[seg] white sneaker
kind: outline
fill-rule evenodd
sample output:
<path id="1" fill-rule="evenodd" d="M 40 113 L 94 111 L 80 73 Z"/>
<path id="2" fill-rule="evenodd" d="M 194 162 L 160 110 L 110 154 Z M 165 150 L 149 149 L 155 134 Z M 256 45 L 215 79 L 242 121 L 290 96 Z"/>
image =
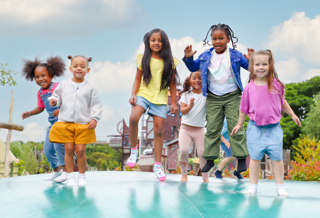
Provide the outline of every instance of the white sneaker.
<path id="1" fill-rule="evenodd" d="M 62 173 L 60 170 L 59 172 L 55 172 L 51 173 L 49 177 L 44 180 L 46 181 L 52 181 L 56 178 L 62 174 Z"/>
<path id="2" fill-rule="evenodd" d="M 74 174 L 73 171 L 72 173 L 68 173 L 67 176 L 68 182 L 67 180 L 67 185 L 68 187 L 72 187 L 76 185 Z"/>
<path id="3" fill-rule="evenodd" d="M 85 179 L 85 174 L 84 173 L 82 174 L 79 173 L 78 178 L 78 184 L 79 186 L 83 186 L 87 185 L 86 178 Z"/>
<path id="4" fill-rule="evenodd" d="M 61 183 L 67 180 L 67 172 L 62 172 L 62 174 L 58 177 L 55 179 L 55 182 Z"/>
<path id="5" fill-rule="evenodd" d="M 138 155 L 138 151 L 136 150 L 132 151 L 131 149 L 131 154 L 127 162 L 127 165 L 131 168 L 133 168 L 136 164 L 137 159 Z"/>
<path id="6" fill-rule="evenodd" d="M 164 181 L 166 178 L 166 176 L 164 172 L 162 171 L 161 166 L 160 164 L 155 164 L 153 168 L 153 170 L 155 173 L 157 177 L 160 181 Z"/>
<path id="7" fill-rule="evenodd" d="M 278 188 L 276 189 L 279 196 L 289 196 L 289 193 L 283 188 Z"/>

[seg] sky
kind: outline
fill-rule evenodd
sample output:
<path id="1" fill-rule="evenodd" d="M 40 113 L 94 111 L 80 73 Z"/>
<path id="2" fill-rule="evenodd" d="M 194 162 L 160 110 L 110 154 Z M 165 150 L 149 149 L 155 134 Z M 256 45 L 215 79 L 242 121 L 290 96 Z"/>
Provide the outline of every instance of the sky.
<path id="1" fill-rule="evenodd" d="M 69 67 L 68 55 L 81 55 L 94 58 L 90 64 L 91 70 L 86 79 L 98 90 L 103 106 L 103 116 L 96 129 L 97 140 L 107 140 L 109 135 L 117 134 L 117 123 L 123 119 L 128 123 L 131 108 L 128 102 L 136 70 L 135 59 L 138 54 L 143 53 L 144 47 L 142 39 L 145 33 L 155 28 L 159 28 L 165 31 L 170 39 L 173 55 L 180 60 L 184 57 L 183 49 L 190 44 L 197 50 L 196 57 L 211 46 L 203 47 L 203 41 L 210 26 L 215 24 L 222 23 L 229 25 L 238 38 L 237 49 L 245 54 L 247 48 L 262 49 L 270 49 L 274 52 L 275 64 L 280 80 L 286 83 L 304 81 L 320 74 L 320 14 L 319 10 L 320 2 L 307 0 L 303 1 L 293 0 L 289 4 L 285 1 L 264 1 L 246 0 L 242 1 L 232 0 L 227 1 L 203 0 L 196 1 L 186 0 L 93 0 L 89 1 L 79 0 L 57 0 L 53 1 L 33 0 L 0 0 L 0 64 L 8 63 L 7 68 L 17 72 L 14 76 L 17 82 L 17 86 L 0 86 L 0 122 L 8 122 L 11 90 L 14 90 L 13 124 L 24 125 L 24 132 L 13 131 L 12 140 L 33 141 L 43 141 L 45 137 L 45 132 L 49 124 L 46 111 L 38 115 L 22 120 L 21 116 L 23 112 L 32 110 L 37 107 L 37 93 L 39 86 L 34 82 L 26 81 L 21 75 L 24 59 L 33 59 L 37 57 L 44 61 L 50 56 L 60 55 Z M 177 69 L 182 83 L 189 73 L 182 60 Z M 66 69 L 65 76 L 54 79 L 55 83 L 72 77 L 70 71 Z M 248 74 L 247 70 L 241 70 L 242 82 L 246 84 Z M 0 129 L 0 138 L 5 140 L 8 130 Z"/>

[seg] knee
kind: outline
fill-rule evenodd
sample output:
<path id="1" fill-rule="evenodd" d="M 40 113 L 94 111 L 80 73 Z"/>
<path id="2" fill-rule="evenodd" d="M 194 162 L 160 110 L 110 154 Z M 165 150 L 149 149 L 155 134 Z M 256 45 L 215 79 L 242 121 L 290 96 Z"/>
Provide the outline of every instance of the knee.
<path id="1" fill-rule="evenodd" d="M 154 127 L 154 133 L 155 137 L 162 137 L 163 135 L 163 127 Z"/>
<path id="2" fill-rule="evenodd" d="M 137 116 L 133 114 L 131 114 L 130 117 L 130 125 L 138 125 L 138 124 L 140 117 Z"/>
<path id="3" fill-rule="evenodd" d="M 84 157 L 86 153 L 85 148 L 83 149 L 82 147 L 81 149 L 77 149 L 76 152 L 78 158 L 80 158 Z"/>
<path id="4" fill-rule="evenodd" d="M 73 157 L 74 152 L 74 148 L 70 146 L 71 147 L 65 147 L 65 154 L 70 156 L 71 154 Z"/>

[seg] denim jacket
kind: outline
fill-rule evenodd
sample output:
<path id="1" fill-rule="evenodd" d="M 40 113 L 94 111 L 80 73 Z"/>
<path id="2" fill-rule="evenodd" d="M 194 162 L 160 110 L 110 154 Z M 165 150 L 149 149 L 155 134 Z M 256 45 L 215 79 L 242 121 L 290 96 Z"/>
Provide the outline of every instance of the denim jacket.
<path id="1" fill-rule="evenodd" d="M 188 69 L 192 72 L 196 71 L 200 69 L 201 73 L 202 85 L 202 93 L 206 98 L 208 90 L 207 84 L 208 86 L 207 73 L 209 64 L 211 59 L 211 55 L 214 48 L 212 47 L 204 52 L 195 60 L 193 60 L 193 56 L 189 58 L 185 58 L 185 57 L 182 59 L 185 63 Z M 243 88 L 240 75 L 240 67 L 244 68 L 244 69 L 248 70 L 248 65 L 249 65 L 248 61 L 241 52 L 229 48 L 230 52 L 231 67 L 231 71 L 234 77 L 238 87 L 242 90 L 243 90 Z"/>

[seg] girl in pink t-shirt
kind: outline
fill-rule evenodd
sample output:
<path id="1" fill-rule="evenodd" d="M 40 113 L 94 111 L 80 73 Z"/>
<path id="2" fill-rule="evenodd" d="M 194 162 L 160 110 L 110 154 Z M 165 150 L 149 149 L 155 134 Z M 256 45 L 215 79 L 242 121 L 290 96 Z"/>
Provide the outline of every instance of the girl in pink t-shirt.
<path id="1" fill-rule="evenodd" d="M 52 94 L 58 84 L 52 82 L 52 78 L 62 76 L 65 70 L 65 66 L 64 62 L 61 57 L 57 56 L 48 58 L 46 62 L 40 62 L 37 58 L 33 61 L 29 60 L 24 60 L 24 67 L 22 71 L 23 76 L 28 80 L 32 81 L 35 80 L 36 84 L 41 87 L 37 95 L 38 103 L 36 108 L 31 111 L 24 112 L 22 115 L 22 119 L 24 119 L 34 115 L 36 115 L 44 111 L 45 108 L 48 113 L 48 121 L 52 124 L 48 127 L 44 144 L 44 152 L 47 158 L 51 168 L 53 169 L 53 173 L 45 181 L 51 181 L 55 179 L 56 182 L 62 182 L 67 179 L 67 175 L 64 162 L 64 144 L 51 143 L 48 138 L 51 127 L 54 123 L 58 120 L 59 108 L 55 108 L 49 105 L 48 99 Z M 63 171 L 61 174 L 61 166 L 63 166 Z"/>
<path id="2" fill-rule="evenodd" d="M 247 145 L 250 156 L 250 163 L 249 167 L 250 177 L 250 184 L 249 189 L 244 192 L 247 194 L 256 194 L 258 187 L 258 183 L 260 164 L 262 158 L 266 154 L 271 158 L 274 170 L 274 174 L 276 185 L 276 189 L 279 196 L 289 196 L 284 187 L 284 171 L 282 150 L 283 146 L 283 131 L 279 123 L 281 118 L 281 111 L 283 110 L 290 115 L 294 122 L 301 127 L 300 121 L 284 98 L 284 85 L 279 79 L 274 67 L 274 62 L 271 50 L 261 50 L 256 52 L 251 56 L 249 64 L 249 82 L 243 92 L 240 105 L 239 119 L 238 123 L 234 128 L 231 135 L 237 132 L 242 126 L 248 113 L 250 120 L 247 127 Z"/>

